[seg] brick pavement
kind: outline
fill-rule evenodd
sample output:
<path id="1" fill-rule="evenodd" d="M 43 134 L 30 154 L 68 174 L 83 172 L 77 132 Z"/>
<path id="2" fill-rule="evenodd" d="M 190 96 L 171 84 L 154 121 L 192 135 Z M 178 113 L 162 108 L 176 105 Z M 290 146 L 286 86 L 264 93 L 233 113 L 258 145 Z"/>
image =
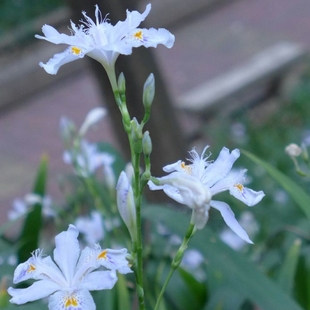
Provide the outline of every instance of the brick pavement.
<path id="1" fill-rule="evenodd" d="M 288 40 L 303 44 L 306 48 L 310 48 L 310 2 L 306 0 L 237 0 L 210 14 L 201 13 L 195 16 L 185 25 L 176 29 L 170 29 L 176 36 L 176 42 L 173 49 L 157 48 L 156 53 L 161 68 L 174 97 L 179 96 L 199 83 L 212 78 L 239 64 L 245 59 L 279 41 Z M 96 84 L 89 71 L 86 69 L 77 76 L 73 76 L 59 84 L 54 85 L 20 103 L 16 108 L 0 116 L 0 160 L 1 164 L 0 185 L 0 223 L 5 220 L 7 209 L 14 197 L 21 197 L 30 190 L 35 170 L 42 153 L 48 153 L 50 157 L 50 171 L 49 192 L 54 196 L 59 197 L 56 184 L 56 178 L 57 174 L 68 168 L 61 162 L 62 144 L 58 136 L 58 124 L 60 116 L 65 115 L 80 123 L 89 109 L 98 105 L 100 100 Z M 117 144 L 107 118 L 93 137 L 103 139 Z M 53 55 L 46 55 L 46 60 Z"/>

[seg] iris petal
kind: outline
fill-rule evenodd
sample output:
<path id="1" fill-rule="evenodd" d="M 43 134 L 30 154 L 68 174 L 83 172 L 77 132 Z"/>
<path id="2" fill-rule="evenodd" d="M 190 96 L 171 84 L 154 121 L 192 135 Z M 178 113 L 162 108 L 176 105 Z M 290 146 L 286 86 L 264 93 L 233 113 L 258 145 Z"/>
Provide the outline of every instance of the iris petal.
<path id="1" fill-rule="evenodd" d="M 96 306 L 92 297 L 88 290 L 84 289 L 80 289 L 72 292 L 66 291 L 59 291 L 52 295 L 49 299 L 49 309 L 58 310 L 80 310 L 84 309 L 91 310 L 95 310 Z"/>
<path id="2" fill-rule="evenodd" d="M 79 233 L 75 226 L 69 225 L 68 230 L 63 232 L 59 234 L 55 237 L 55 241 L 56 247 L 54 251 L 54 259 L 62 271 L 68 283 L 70 283 L 73 278 L 75 270 L 76 265 L 80 254 L 80 250 L 79 243 L 77 238 Z"/>
<path id="3" fill-rule="evenodd" d="M 246 232 L 241 226 L 235 218 L 235 216 L 229 205 L 224 202 L 211 200 L 210 205 L 214 208 L 221 212 L 221 214 L 226 224 L 241 238 L 247 242 L 251 244 L 253 244 Z"/>
<path id="4" fill-rule="evenodd" d="M 21 289 L 17 289 L 10 287 L 8 290 L 8 292 L 12 297 L 10 301 L 12 303 L 20 305 L 29 302 L 37 300 L 48 296 L 56 291 L 60 289 L 59 285 L 51 281 L 47 280 L 43 280 L 35 282 L 30 286 L 31 287 Z"/>
<path id="5" fill-rule="evenodd" d="M 72 47 L 67 48 L 64 52 L 56 54 L 45 64 L 41 62 L 39 64 L 47 73 L 55 75 L 58 71 L 61 66 L 70 62 L 72 62 L 81 58 L 84 57 L 84 52 L 79 55 L 72 53 L 71 48 Z"/>

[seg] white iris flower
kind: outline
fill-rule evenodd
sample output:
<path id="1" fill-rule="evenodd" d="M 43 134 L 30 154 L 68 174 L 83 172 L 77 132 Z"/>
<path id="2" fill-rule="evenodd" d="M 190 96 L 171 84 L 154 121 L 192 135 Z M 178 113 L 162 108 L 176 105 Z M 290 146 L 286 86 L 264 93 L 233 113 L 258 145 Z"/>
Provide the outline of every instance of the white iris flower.
<path id="1" fill-rule="evenodd" d="M 127 10 L 127 17 L 125 21 L 119 21 L 113 26 L 105 16 L 104 20 L 97 5 L 95 11 L 96 20 L 95 22 L 83 12 L 85 20 L 78 26 L 71 22 L 71 35 L 60 33 L 54 28 L 48 25 L 43 25 L 42 30 L 44 36 L 36 35 L 36 38 L 45 40 L 55 44 L 66 44 L 70 46 L 63 52 L 55 55 L 45 64 L 40 61 L 40 66 L 44 68 L 47 73 L 52 74 L 56 74 L 61 66 L 65 64 L 84 57 L 86 55 L 100 62 L 107 70 L 114 65 L 117 58 L 120 54 L 127 55 L 132 54 L 132 48 L 141 46 L 150 47 L 157 47 L 158 44 L 162 44 L 169 48 L 173 46 L 175 38 L 170 32 L 163 28 L 157 29 L 152 28 L 148 29 L 138 28 L 141 22 L 145 20 L 151 9 L 151 4 L 148 4 L 145 11 L 141 14 L 135 10 L 131 12 Z"/>
<path id="2" fill-rule="evenodd" d="M 194 148 L 190 153 L 191 157 L 191 164 L 187 165 L 180 160 L 173 164 L 167 165 L 163 169 L 168 175 L 157 179 L 156 185 L 151 181 L 148 183 L 151 190 L 162 190 L 171 198 L 180 203 L 188 206 L 193 210 L 192 221 L 195 225 L 197 229 L 202 229 L 206 224 L 208 220 L 210 206 L 220 211 L 223 218 L 227 225 L 240 237 L 248 243 L 252 243 L 247 234 L 237 221 L 233 212 L 227 203 L 219 201 L 213 200 L 213 196 L 221 192 L 228 190 L 230 194 L 247 205 L 252 206 L 260 202 L 264 195 L 263 191 L 257 192 L 251 189 L 247 188 L 243 185 L 245 177 L 246 169 L 236 172 L 231 170 L 234 163 L 240 155 L 240 151 L 236 149 L 231 152 L 225 146 L 221 151 L 217 159 L 213 162 L 207 161 L 208 157 L 204 157 L 208 145 L 203 151 L 200 157 Z"/>
<path id="3" fill-rule="evenodd" d="M 27 288 L 17 289 L 10 287 L 7 292 L 12 296 L 10 302 L 18 305 L 33 301 L 50 296 L 48 306 L 50 310 L 69 310 L 73 309 L 86 310 L 95 310 L 96 308 L 94 301 L 89 291 L 96 290 L 112 289 L 117 281 L 117 271 L 124 274 L 131 272 L 126 259 L 127 253 L 127 249 L 113 250 L 110 249 L 102 250 L 98 244 L 93 248 L 87 247 L 80 251 L 78 236 L 78 231 L 75 226 L 69 225 L 68 230 L 57 235 L 55 239 L 56 246 L 54 252 L 54 262 L 49 255 L 44 257 L 42 250 L 37 249 L 27 261 L 18 265 L 14 273 L 14 277 L 13 281 L 15 284 L 30 279 L 38 280 Z M 106 269 L 104 270 L 95 270 L 102 266 Z"/>
<path id="4" fill-rule="evenodd" d="M 113 172 L 112 166 L 115 160 L 113 156 L 105 152 L 101 152 L 98 148 L 96 144 L 87 142 L 86 140 L 81 140 L 80 144 L 80 148 L 78 151 L 74 150 L 69 150 L 65 151 L 63 155 L 63 159 L 66 164 L 71 164 L 75 167 L 75 171 L 79 176 L 84 177 L 88 177 L 93 174 L 94 174 L 97 169 L 102 166 L 104 171 L 109 173 L 106 173 L 106 177 L 110 178 L 114 177 Z"/>

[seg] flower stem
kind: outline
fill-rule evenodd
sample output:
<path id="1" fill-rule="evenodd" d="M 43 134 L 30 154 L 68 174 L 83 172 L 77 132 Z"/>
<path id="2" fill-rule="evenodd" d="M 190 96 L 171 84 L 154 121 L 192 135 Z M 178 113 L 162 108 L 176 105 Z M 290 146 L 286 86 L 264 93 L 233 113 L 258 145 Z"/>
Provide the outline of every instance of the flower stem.
<path id="1" fill-rule="evenodd" d="M 141 209 L 142 198 L 141 194 L 142 188 L 142 182 L 140 176 L 140 162 L 141 154 L 142 150 L 137 152 L 134 146 L 134 142 L 132 138 L 131 132 L 132 130 L 130 116 L 127 108 L 124 90 L 120 90 L 117 83 L 116 79 L 115 70 L 110 68 L 108 71 L 106 67 L 107 73 L 114 93 L 115 99 L 121 113 L 124 129 L 127 134 L 130 146 L 131 156 L 131 160 L 134 172 L 133 183 L 133 189 L 135 202 L 136 212 L 136 220 L 137 240 L 133 242 L 132 246 L 133 248 L 133 255 L 136 259 L 135 275 L 137 284 L 137 291 L 139 302 L 139 310 L 145 310 L 144 288 L 143 281 L 143 257 L 142 232 Z"/>
<path id="2" fill-rule="evenodd" d="M 190 240 L 196 231 L 195 227 L 196 226 L 192 223 L 191 222 L 186 233 L 183 239 L 182 243 L 177 252 L 171 264 L 169 272 L 166 278 L 159 295 L 157 299 L 157 301 L 154 310 L 158 310 L 162 299 L 170 280 L 174 272 L 179 266 L 181 262 Z"/>

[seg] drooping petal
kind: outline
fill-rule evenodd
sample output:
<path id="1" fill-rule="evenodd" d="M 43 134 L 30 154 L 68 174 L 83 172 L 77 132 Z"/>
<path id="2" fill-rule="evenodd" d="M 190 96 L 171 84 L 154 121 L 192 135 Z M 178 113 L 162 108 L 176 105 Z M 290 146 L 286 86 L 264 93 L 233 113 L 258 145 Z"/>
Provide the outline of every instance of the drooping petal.
<path id="1" fill-rule="evenodd" d="M 79 245 L 78 238 L 79 233 L 77 229 L 74 225 L 70 224 L 68 230 L 60 233 L 55 237 L 55 241 L 56 247 L 54 251 L 54 259 L 62 271 L 68 283 L 70 283 L 74 275 L 75 269 L 80 253 L 80 249 Z"/>
<path id="2" fill-rule="evenodd" d="M 99 290 L 112 289 L 117 281 L 117 276 L 115 270 L 107 271 L 95 271 L 89 274 L 84 278 L 82 284 L 81 282 L 81 287 L 86 289 L 90 291 L 97 290 Z"/>
<path id="3" fill-rule="evenodd" d="M 84 289 L 80 289 L 72 292 L 68 291 L 59 291 L 54 294 L 49 298 L 49 302 L 48 306 L 50 310 L 95 310 L 96 306 L 92 297 L 88 290 Z"/>
<path id="4" fill-rule="evenodd" d="M 41 281 L 34 282 L 31 286 L 27 288 L 19 289 L 12 288 L 12 287 L 8 288 L 8 292 L 12 297 L 10 301 L 12 303 L 20 305 L 29 302 L 37 300 L 46 297 L 50 295 L 61 288 L 58 285 L 58 284 L 48 280 L 39 280 Z"/>
<path id="5" fill-rule="evenodd" d="M 223 147 L 217 159 L 206 168 L 205 171 L 202 182 L 209 187 L 211 187 L 223 178 L 227 176 L 231 169 L 235 161 L 239 158 L 241 152 L 237 149 L 233 150 L 230 154 L 230 150 L 225 147 Z"/>
<path id="6" fill-rule="evenodd" d="M 68 47 L 64 52 L 55 54 L 45 65 L 43 62 L 38 63 L 47 73 L 56 75 L 58 71 L 61 66 L 68 63 L 79 59 L 84 57 L 85 53 L 81 49 L 77 49 L 75 54 L 71 49 L 75 47 Z"/>
<path id="7" fill-rule="evenodd" d="M 241 238 L 247 242 L 251 244 L 253 244 L 253 243 L 249 238 L 249 237 L 244 229 L 243 229 L 235 218 L 235 216 L 228 204 L 224 203 L 225 202 L 211 200 L 210 205 L 214 208 L 221 212 L 221 214 L 226 224 Z"/>

